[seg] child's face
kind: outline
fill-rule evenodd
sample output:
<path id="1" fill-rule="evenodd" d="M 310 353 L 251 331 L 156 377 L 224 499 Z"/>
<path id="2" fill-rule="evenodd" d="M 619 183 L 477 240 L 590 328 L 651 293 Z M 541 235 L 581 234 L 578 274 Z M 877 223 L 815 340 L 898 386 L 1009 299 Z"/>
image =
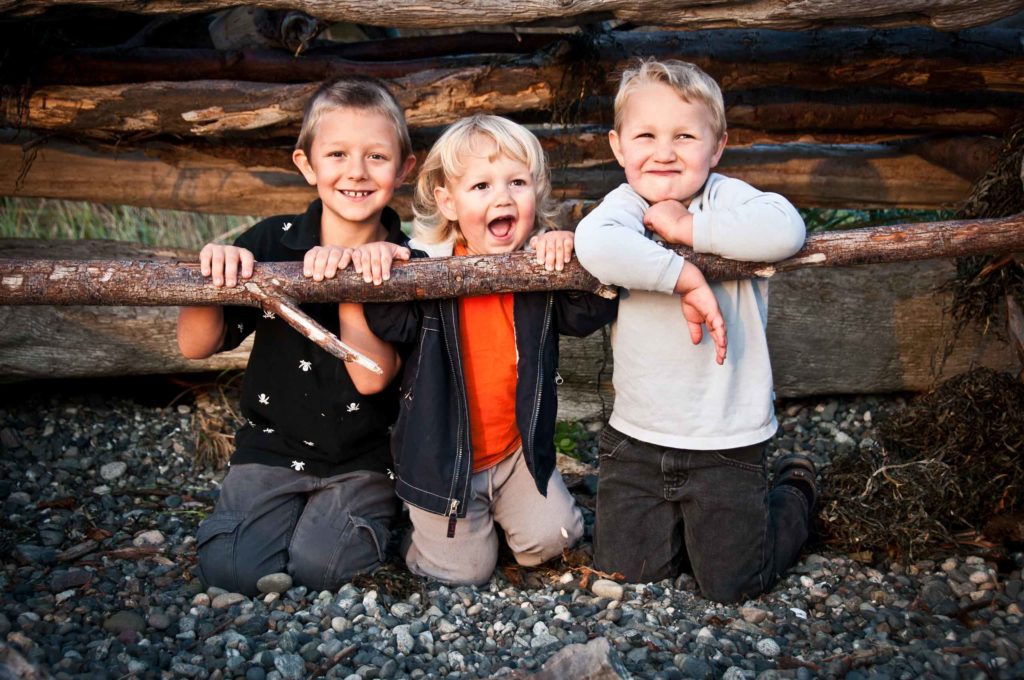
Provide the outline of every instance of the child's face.
<path id="1" fill-rule="evenodd" d="M 393 122 L 384 114 L 371 110 L 347 108 L 338 108 L 326 112 L 319 121 L 308 157 L 302 150 L 296 150 L 292 158 L 309 184 L 315 186 L 323 203 L 323 224 L 351 227 L 380 226 L 380 214 L 415 163 L 415 157 L 402 158 L 399 138 Z"/>
<path id="2" fill-rule="evenodd" d="M 615 157 L 624 169 L 628 184 L 651 204 L 672 198 L 688 204 L 704 184 L 712 168 L 716 166 L 725 147 L 726 135 L 718 138 L 711 132 L 710 117 L 704 104 L 688 102 L 669 86 L 662 83 L 651 83 L 640 86 L 629 95 L 624 108 L 620 130 L 609 132 L 609 140 Z"/>
<path id="3" fill-rule="evenodd" d="M 461 177 L 447 179 L 447 185 L 435 188 L 435 198 L 442 213 L 449 221 L 457 222 L 470 254 L 491 254 L 512 252 L 521 248 L 534 228 L 537 197 L 535 183 L 527 164 L 496 152 L 496 147 L 491 140 L 482 137 L 475 139 L 470 152 L 462 161 L 466 169 Z"/>

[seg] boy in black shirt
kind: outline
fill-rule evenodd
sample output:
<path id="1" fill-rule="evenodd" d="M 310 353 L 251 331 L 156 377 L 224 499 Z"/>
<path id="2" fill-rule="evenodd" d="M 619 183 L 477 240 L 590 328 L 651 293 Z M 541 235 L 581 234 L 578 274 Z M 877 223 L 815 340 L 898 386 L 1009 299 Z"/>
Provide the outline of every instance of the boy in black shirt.
<path id="1" fill-rule="evenodd" d="M 261 576 L 287 570 L 298 584 L 317 590 L 334 589 L 354 575 L 380 566 L 397 506 L 388 469 L 390 462 L 387 431 L 397 412 L 397 395 L 391 381 L 400 367 L 397 353 L 368 329 L 360 303 L 302 305 L 303 311 L 385 369 L 381 377 L 355 364 L 337 360 L 269 312 L 243 307 L 184 307 L 178 320 L 178 344 L 186 358 L 203 358 L 238 345 L 250 333 L 257 332 L 243 386 L 242 411 L 248 422 L 237 431 L 235 452 L 214 513 L 201 523 L 197 534 L 198 572 L 205 584 L 252 595 Z M 375 251 L 379 242 L 405 243 L 397 215 L 386 204 L 416 163 L 403 114 L 393 96 L 378 81 L 352 78 L 327 83 L 316 92 L 307 105 L 293 160 L 309 183 L 317 187 L 319 196 L 302 215 L 273 217 L 256 224 L 229 246 L 208 243 L 200 252 L 201 270 L 218 286 L 231 286 L 252 275 L 254 261 L 304 261 L 304 274 L 320 280 L 353 263 L 368 281 L 380 279 L 379 263 L 391 252 Z"/>

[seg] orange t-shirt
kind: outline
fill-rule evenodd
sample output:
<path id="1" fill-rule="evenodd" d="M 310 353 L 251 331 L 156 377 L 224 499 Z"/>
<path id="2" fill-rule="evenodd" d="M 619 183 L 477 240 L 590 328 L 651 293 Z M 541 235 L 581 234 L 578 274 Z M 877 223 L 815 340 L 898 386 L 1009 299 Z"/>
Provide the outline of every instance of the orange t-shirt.
<path id="1" fill-rule="evenodd" d="M 493 466 L 518 449 L 521 439 L 516 420 L 515 406 L 517 377 L 517 355 L 513 316 L 513 293 L 468 297 L 459 299 L 461 355 L 466 387 L 472 445 L 472 467 L 474 474 Z M 466 249 L 459 243 L 454 250 L 456 255 L 466 255 Z"/>

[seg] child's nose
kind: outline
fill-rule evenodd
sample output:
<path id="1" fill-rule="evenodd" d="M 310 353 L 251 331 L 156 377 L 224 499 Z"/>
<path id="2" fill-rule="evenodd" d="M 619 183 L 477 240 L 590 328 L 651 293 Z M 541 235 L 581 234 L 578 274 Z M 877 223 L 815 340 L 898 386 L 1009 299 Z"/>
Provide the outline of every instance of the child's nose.
<path id="1" fill-rule="evenodd" d="M 675 158 L 675 154 L 671 144 L 669 143 L 659 143 L 655 149 L 655 158 L 660 161 L 669 162 L 673 161 Z"/>
<path id="2" fill-rule="evenodd" d="M 366 164 L 364 159 L 360 157 L 355 157 L 350 159 L 349 163 L 347 164 L 346 171 L 347 176 L 352 179 L 360 179 L 366 177 Z"/>

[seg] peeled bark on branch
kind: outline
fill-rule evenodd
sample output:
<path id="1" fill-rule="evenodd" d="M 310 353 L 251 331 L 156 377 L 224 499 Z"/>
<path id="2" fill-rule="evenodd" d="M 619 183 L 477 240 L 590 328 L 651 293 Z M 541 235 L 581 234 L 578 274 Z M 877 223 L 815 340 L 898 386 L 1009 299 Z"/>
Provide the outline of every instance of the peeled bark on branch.
<path id="1" fill-rule="evenodd" d="M 535 263 L 533 254 L 521 252 L 503 255 L 421 259 L 394 264 L 391 280 L 379 286 L 368 286 L 351 270 L 345 270 L 332 280 L 317 282 L 301 277 L 301 263 L 258 263 L 252 278 L 232 288 L 216 288 L 200 275 L 198 264 L 107 260 L 54 260 L 22 259 L 0 260 L 0 305 L 50 304 L 71 305 L 200 305 L 223 304 L 261 306 L 264 290 L 301 302 L 374 302 L 455 297 L 514 291 L 570 290 L 607 291 L 574 260 L 561 272 L 548 272 Z M 696 254 L 681 246 L 678 251 L 704 272 L 709 281 L 764 277 L 800 268 L 864 264 L 1019 251 L 1024 249 L 1024 213 L 1005 218 L 899 225 L 813 234 L 795 257 L 775 263 L 738 262 L 704 254 Z"/>
<path id="2" fill-rule="evenodd" d="M 86 146 L 56 139 L 43 140 L 29 135 L 0 136 L 0 195 L 56 198 L 217 213 L 266 215 L 301 212 L 316 195 L 290 163 L 291 146 L 260 147 L 239 143 L 212 146 L 153 143 L 116 147 L 102 145 Z M 971 183 L 990 166 L 1001 142 L 982 137 L 958 137 L 947 140 L 904 140 L 885 145 L 846 144 L 839 146 L 804 144 L 782 145 L 765 148 L 741 148 L 752 139 L 734 129 L 721 168 L 724 173 L 744 180 L 763 190 L 780 192 L 801 207 L 949 207 L 964 199 Z M 540 136 L 551 160 L 556 198 L 595 201 L 624 178 L 612 161 L 604 131 Z M 410 214 L 408 185 L 400 190 L 392 204 L 404 217 Z M 787 138 L 758 134 L 752 140 L 769 141 Z M 858 137 L 840 137 L 839 141 L 858 142 Z"/>
<path id="3" fill-rule="evenodd" d="M 250 138 L 293 137 L 297 134 L 304 103 L 320 83 L 283 84 L 217 80 L 196 80 L 184 82 L 167 81 L 99 86 L 54 85 L 37 88 L 26 94 L 12 86 L 4 86 L 0 112 L 0 126 L 110 139 L 134 135 L 174 135 L 208 137 L 245 135 Z M 780 132 L 814 132 L 963 133 L 1001 134 L 1020 116 L 1022 97 L 1007 93 L 955 93 L 942 96 L 925 92 L 844 90 L 839 98 L 835 94 L 782 90 L 760 90 L 726 94 L 726 113 L 731 127 Z M 608 117 L 608 98 L 588 91 L 580 102 L 562 90 L 562 67 L 548 79 L 540 79 L 530 64 L 497 62 L 454 69 L 426 69 L 388 80 L 412 128 L 446 125 L 472 113 L 519 114 L 542 112 L 548 123 L 557 107 L 579 103 L 579 122 L 598 122 Z"/>
<path id="4" fill-rule="evenodd" d="M 940 3 L 929 0 L 882 0 L 868 3 L 843 0 L 817 0 L 813 2 L 780 2 L 776 0 L 731 0 L 709 3 L 705 0 L 657 0 L 641 3 L 630 0 L 519 0 L 515 2 L 439 0 L 427 3 L 369 3 L 352 0 L 259 0 L 253 6 L 272 9 L 295 9 L 326 21 L 404 28 L 467 27 L 502 24 L 519 24 L 550 20 L 583 23 L 613 18 L 643 25 L 677 25 L 689 28 L 739 28 L 806 29 L 843 23 L 880 27 L 906 26 L 924 24 L 945 31 L 986 24 L 1020 11 L 1020 3 L 1015 0 L 950 0 Z M 176 13 L 217 11 L 235 5 L 221 0 L 78 0 L 75 4 L 139 13 Z M 0 0 L 0 12 L 17 16 L 31 15 L 68 3 L 63 0 Z"/>

